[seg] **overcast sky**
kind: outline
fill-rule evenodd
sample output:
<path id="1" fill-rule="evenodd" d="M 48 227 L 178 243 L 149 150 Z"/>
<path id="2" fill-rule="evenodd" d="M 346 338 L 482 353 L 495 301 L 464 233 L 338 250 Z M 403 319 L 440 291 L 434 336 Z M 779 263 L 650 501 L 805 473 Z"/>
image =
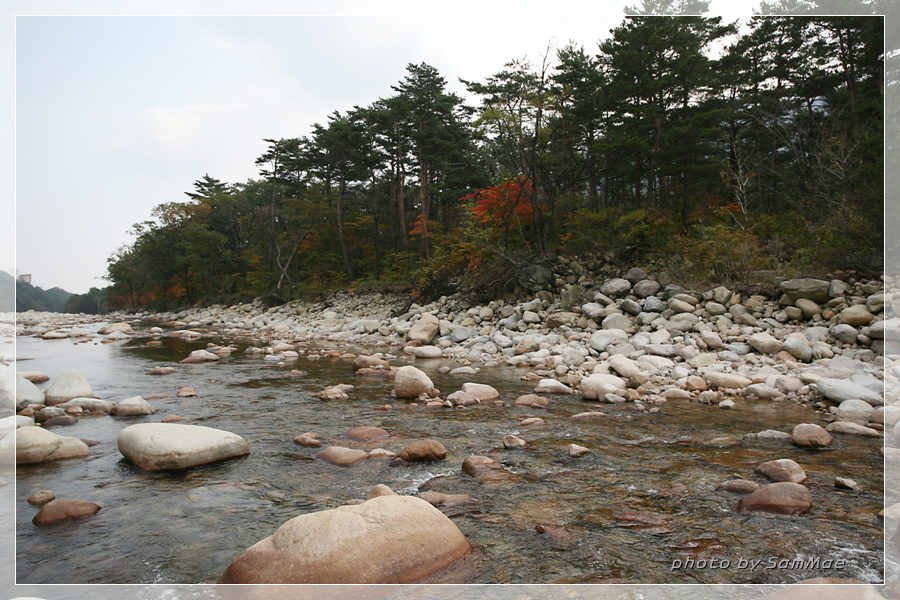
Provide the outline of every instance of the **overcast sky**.
<path id="1" fill-rule="evenodd" d="M 194 181 L 207 174 L 231 184 L 257 176 L 254 160 L 266 149 L 262 138 L 300 137 L 334 110 L 346 110 L 392 94 L 390 87 L 404 78 L 407 64 L 428 62 L 448 80 L 450 91 L 464 92 L 457 79 L 480 80 L 499 71 L 510 59 L 528 57 L 537 62 L 550 43 L 559 49 L 571 39 L 591 52 L 623 19 L 623 2 L 455 2 L 452 14 L 435 14 L 436 8 L 420 2 L 328 3 L 331 16 L 319 16 L 323 2 L 53 2 L 34 0 L 3 3 L 2 67 L 5 81 L 16 81 L 3 92 L 4 119 L 0 155 L 3 214 L 9 214 L 15 198 L 15 219 L 4 219 L 0 233 L 0 269 L 33 274 L 33 283 L 45 289 L 58 286 L 76 294 L 105 285 L 106 258 L 133 239 L 127 232 L 133 224 L 149 219 L 152 208 L 160 203 L 184 200 Z M 713 3 L 714 12 L 732 20 L 750 15 L 754 0 L 724 0 Z"/>

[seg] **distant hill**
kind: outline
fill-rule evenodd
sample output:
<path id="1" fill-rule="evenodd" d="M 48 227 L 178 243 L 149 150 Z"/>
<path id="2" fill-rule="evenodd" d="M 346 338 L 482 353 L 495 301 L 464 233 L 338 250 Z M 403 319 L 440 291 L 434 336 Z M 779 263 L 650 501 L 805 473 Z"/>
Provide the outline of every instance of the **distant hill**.
<path id="1" fill-rule="evenodd" d="M 0 275 L 0 311 L 7 312 L 24 312 L 30 310 L 56 312 L 62 312 L 68 299 L 73 295 L 57 286 L 46 291 L 39 287 L 17 280 L 3 271 Z M 14 293 L 9 292 L 14 289 Z"/>

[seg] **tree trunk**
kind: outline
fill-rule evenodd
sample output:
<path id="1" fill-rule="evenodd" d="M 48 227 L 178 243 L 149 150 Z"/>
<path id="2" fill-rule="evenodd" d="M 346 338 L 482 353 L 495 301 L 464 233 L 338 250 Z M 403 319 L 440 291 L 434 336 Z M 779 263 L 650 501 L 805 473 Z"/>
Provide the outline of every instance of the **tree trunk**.
<path id="1" fill-rule="evenodd" d="M 347 251 L 346 245 L 343 233 L 342 212 L 342 202 L 345 191 L 345 181 L 341 177 L 339 187 L 339 191 L 337 199 L 337 219 L 339 239 L 343 257 L 348 276 L 349 281 L 353 281 L 353 274 Z"/>

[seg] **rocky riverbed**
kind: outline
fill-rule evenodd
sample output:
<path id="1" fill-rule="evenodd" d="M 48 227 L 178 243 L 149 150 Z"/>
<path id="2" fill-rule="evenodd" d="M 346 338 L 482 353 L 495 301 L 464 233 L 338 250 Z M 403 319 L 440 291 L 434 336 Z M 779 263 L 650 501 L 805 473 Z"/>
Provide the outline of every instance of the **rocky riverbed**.
<path id="1" fill-rule="evenodd" d="M 344 361 L 352 365 L 353 382 L 375 378 L 389 383 L 393 397 L 371 409 L 453 411 L 491 407 L 516 411 L 515 431 L 496 437 L 502 452 L 520 451 L 522 457 L 511 463 L 489 447 L 460 458 L 460 474 L 490 488 L 520 480 L 536 441 L 526 433 L 534 426 L 548 432 L 557 426 L 553 407 L 575 399 L 584 406 L 567 412 L 564 419 L 586 421 L 624 416 L 620 426 L 627 429 L 634 418 L 656 418 L 692 405 L 716 422 L 737 419 L 743 408 L 792 405 L 807 412 L 803 423 L 774 421 L 756 430 L 716 441 L 722 447 L 775 445 L 777 457 L 720 480 L 716 494 L 729 498 L 735 515 L 768 515 L 772 519 L 800 519 L 812 513 L 856 511 L 851 495 L 861 487 L 853 477 L 853 462 L 890 465 L 900 451 L 898 388 L 900 341 L 900 296 L 885 292 L 893 281 L 844 278 L 787 280 L 771 295 L 737 293 L 723 286 L 707 290 L 686 290 L 633 269 L 618 277 L 591 282 L 571 263 L 561 263 L 556 271 L 536 269 L 525 274 L 521 298 L 479 305 L 460 295 L 425 305 L 408 304 L 406 297 L 383 294 L 338 294 L 315 304 L 296 302 L 268 309 L 258 304 L 211 307 L 164 314 L 68 315 L 25 313 L 17 315 L 15 334 L 93 344 L 139 340 L 149 348 L 174 339 L 206 345 L 181 357 L 182 365 L 213 363 L 238 354 L 284 370 L 286 376 L 303 377 L 297 361 Z M 61 372 L 45 384 L 22 361 L 4 372 L 4 409 L 18 413 L 8 428 L 44 424 L 16 441 L 17 453 L 35 463 L 75 460 L 91 450 L 81 440 L 51 433 L 56 419 L 78 419 L 90 414 L 139 415 L 158 421 L 151 398 L 93 399 L 89 381 Z M 394 462 L 444 461 L 441 438 L 395 445 L 376 439 L 321 439 L 316 431 L 298 432 L 296 445 L 315 449 L 316 460 L 338 464 L 377 459 Z M 423 507 L 401 507 L 394 499 L 348 502 L 402 521 L 410 511 L 437 509 L 433 518 L 462 515 L 478 498 L 433 483 L 418 492 Z M 638 510 L 615 515 L 619 526 L 665 536 L 671 530 L 670 515 Z M 578 547 L 584 534 L 577 526 L 551 522 L 532 525 L 559 548 Z M 820 453 L 852 448 L 853 461 L 838 474 L 817 466 L 813 475 L 802 467 Z M 885 512 L 853 517 L 885 524 L 892 552 L 900 494 L 886 489 Z M 491 371 L 516 372 L 528 392 L 509 397 L 484 381 Z M 602 451 L 593 439 L 571 439 L 565 448 L 570 460 L 588 459 Z M 449 582 L 466 569 L 453 571 L 453 564 L 470 555 L 468 542 L 433 552 L 447 559 Z M 316 393 L 321 401 L 345 399 L 353 387 L 338 379 Z M 59 512 L 60 500 L 53 500 L 62 519 L 94 519 L 94 506 L 71 504 Z M 318 510 L 319 518 L 352 530 L 353 513 L 329 516 Z M 258 582 L 247 569 L 232 567 L 227 581 L 241 582 L 236 573 Z M 403 562 L 412 582 L 426 576 L 418 565 Z M 124 456 L 140 466 L 139 451 L 121 448 Z M 678 489 L 668 490 L 689 504 L 692 491 Z M 459 389 L 436 384 L 437 377 L 452 377 Z M 160 376 L 188 367 L 160 364 Z M 700 549 L 697 560 L 714 558 L 717 552 Z M 371 492 L 372 499 L 393 495 L 391 489 Z M 267 553 L 289 534 L 275 534 Z M 19 377 L 15 393 L 10 393 L 12 378 Z M 284 558 L 262 560 L 273 565 Z"/>

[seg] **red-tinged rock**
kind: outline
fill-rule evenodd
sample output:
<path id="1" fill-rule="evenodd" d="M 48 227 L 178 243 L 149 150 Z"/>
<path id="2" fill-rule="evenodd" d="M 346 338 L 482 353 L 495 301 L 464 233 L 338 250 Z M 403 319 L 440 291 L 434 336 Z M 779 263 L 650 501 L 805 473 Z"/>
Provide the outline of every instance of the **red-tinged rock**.
<path id="1" fill-rule="evenodd" d="M 750 494 L 759 489 L 760 487 L 756 482 L 742 479 L 732 479 L 721 484 L 716 490 L 736 494 L 745 495 Z"/>
<path id="2" fill-rule="evenodd" d="M 548 398 L 543 397 L 533 394 L 529 394 L 518 397 L 513 404 L 517 406 L 522 406 L 530 408 L 542 409 L 546 408 L 550 401 Z"/>
<path id="3" fill-rule="evenodd" d="M 805 471 L 794 461 L 790 459 L 780 459 L 761 464 L 755 470 L 755 472 L 763 475 L 776 482 L 786 482 L 801 483 L 807 479 Z"/>
<path id="4" fill-rule="evenodd" d="M 408 462 L 431 462 L 443 460 L 447 454 L 447 450 L 439 441 L 428 439 L 423 440 L 417 440 L 411 443 L 396 455 L 401 459 Z"/>
<path id="5" fill-rule="evenodd" d="M 799 483 L 789 482 L 780 482 L 766 485 L 739 501 L 736 508 L 737 512 L 741 513 L 762 512 L 787 515 L 801 514 L 808 511 L 812 504 L 811 494 L 807 488 Z"/>
<path id="6" fill-rule="evenodd" d="M 337 466 L 347 467 L 369 457 L 365 451 L 336 446 L 330 446 L 315 454 L 315 458 L 328 462 Z"/>
<path id="7" fill-rule="evenodd" d="M 472 551 L 472 546 L 451 520 L 423 499 L 409 496 L 388 495 L 377 497 L 357 505 L 316 512 L 296 517 L 286 522 L 271 536 L 248 548 L 232 562 L 218 581 L 223 584 L 389 584 L 416 582 L 452 565 Z"/>
<path id="8" fill-rule="evenodd" d="M 358 426 L 340 434 L 340 437 L 355 441 L 364 443 L 382 439 L 390 436 L 389 432 L 381 428 L 372 426 Z"/>
<path id="9" fill-rule="evenodd" d="M 45 526 L 56 522 L 90 516 L 97 513 L 101 508 L 101 506 L 92 502 L 81 500 L 62 498 L 52 500 L 43 506 L 35 516 L 32 521 L 35 526 Z"/>
<path id="10" fill-rule="evenodd" d="M 323 444 L 318 434 L 312 432 L 308 432 L 299 435 L 294 438 L 294 443 L 305 447 L 315 447 L 313 448 L 321 447 Z"/>

